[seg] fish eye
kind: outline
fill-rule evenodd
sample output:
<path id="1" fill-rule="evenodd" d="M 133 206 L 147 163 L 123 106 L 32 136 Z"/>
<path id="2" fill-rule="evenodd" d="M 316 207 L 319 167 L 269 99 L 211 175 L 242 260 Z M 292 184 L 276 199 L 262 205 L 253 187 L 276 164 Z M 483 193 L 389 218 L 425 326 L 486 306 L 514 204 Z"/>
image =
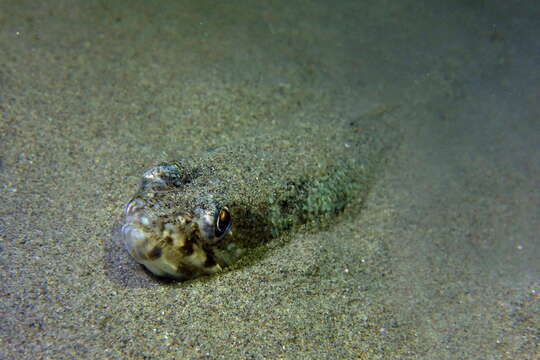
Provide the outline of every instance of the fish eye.
<path id="1" fill-rule="evenodd" d="M 215 225 L 215 235 L 216 237 L 220 237 L 224 235 L 230 228 L 232 224 L 232 218 L 229 211 L 227 207 L 223 207 L 219 212 L 216 218 Z"/>

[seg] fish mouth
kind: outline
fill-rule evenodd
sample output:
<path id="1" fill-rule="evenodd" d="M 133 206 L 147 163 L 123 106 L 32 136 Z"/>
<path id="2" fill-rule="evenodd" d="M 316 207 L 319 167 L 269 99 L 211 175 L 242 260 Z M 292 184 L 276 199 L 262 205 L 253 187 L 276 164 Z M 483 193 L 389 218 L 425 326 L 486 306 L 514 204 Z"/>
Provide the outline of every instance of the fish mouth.
<path id="1" fill-rule="evenodd" d="M 133 258 L 157 276 L 184 280 L 221 271 L 222 267 L 216 260 L 211 247 L 204 239 L 205 235 L 204 226 L 201 230 L 202 220 L 209 216 L 196 216 L 182 213 L 158 217 L 151 217 L 145 209 L 146 205 L 144 200 L 140 198 L 134 198 L 125 206 L 124 219 L 120 230 L 125 248 Z"/>
<path id="2" fill-rule="evenodd" d="M 215 200 L 213 196 L 200 189 L 188 187 L 194 175 L 189 170 L 185 170 L 179 162 L 157 164 L 147 169 L 143 174 L 138 194 L 125 206 L 123 223 L 120 230 L 124 245 L 131 256 L 155 275 L 182 280 L 194 278 L 203 275 L 213 274 L 235 261 L 241 254 L 233 240 L 231 228 L 232 220 L 231 214 L 226 206 Z"/>

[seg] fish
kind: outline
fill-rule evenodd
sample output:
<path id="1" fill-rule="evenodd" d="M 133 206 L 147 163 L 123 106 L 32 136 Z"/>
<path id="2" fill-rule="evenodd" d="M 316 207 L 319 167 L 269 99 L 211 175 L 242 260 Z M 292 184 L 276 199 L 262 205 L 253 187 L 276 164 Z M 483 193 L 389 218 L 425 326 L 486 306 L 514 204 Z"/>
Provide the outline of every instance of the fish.
<path id="1" fill-rule="evenodd" d="M 390 155 L 399 145 L 401 137 L 398 117 L 394 115 L 399 106 L 384 105 L 376 108 L 349 121 L 320 126 L 285 129 L 271 134 L 259 134 L 247 139 L 221 146 L 196 156 L 159 162 L 143 171 L 138 188 L 125 206 L 120 233 L 125 248 L 132 258 L 156 276 L 182 281 L 219 273 L 236 262 L 251 251 L 287 233 L 296 231 L 304 224 L 332 224 L 352 200 L 364 199 Z"/>

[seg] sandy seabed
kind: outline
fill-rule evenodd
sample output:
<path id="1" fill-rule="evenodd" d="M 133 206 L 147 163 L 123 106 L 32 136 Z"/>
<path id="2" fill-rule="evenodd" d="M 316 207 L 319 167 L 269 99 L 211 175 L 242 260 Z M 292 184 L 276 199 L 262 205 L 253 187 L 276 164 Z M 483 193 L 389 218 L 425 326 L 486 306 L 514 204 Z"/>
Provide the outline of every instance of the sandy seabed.
<path id="1" fill-rule="evenodd" d="M 97 2 L 60 0 L 38 4 L 32 1 L 0 2 L 0 295 L 0 359 L 257 359 L 261 358 L 326 359 L 537 359 L 539 354 L 540 230 L 540 46 L 538 42 L 540 7 L 536 1 L 462 1 L 444 6 L 413 1 L 272 2 L 268 3 L 189 1 L 152 2 L 138 1 Z M 317 131 L 323 114 L 352 120 L 380 106 L 398 106 L 404 142 L 391 158 L 363 206 L 350 206 L 331 226 L 319 231 L 300 231 L 275 240 L 260 259 L 215 276 L 182 283 L 157 281 L 135 263 L 122 248 L 114 234 L 124 206 L 135 190 L 141 170 L 164 156 L 192 156 L 224 144 L 250 140 L 248 135 L 284 132 L 299 113 L 313 132 L 314 147 L 333 141 L 333 133 Z M 293 146 L 282 150 L 296 156 Z"/>

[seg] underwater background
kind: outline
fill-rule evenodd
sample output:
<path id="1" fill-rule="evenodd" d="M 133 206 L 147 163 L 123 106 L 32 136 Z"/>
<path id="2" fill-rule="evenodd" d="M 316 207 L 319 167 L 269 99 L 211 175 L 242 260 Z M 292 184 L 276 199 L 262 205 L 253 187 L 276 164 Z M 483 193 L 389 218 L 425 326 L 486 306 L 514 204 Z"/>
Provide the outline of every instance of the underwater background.
<path id="1" fill-rule="evenodd" d="M 540 2 L 531 0 L 377 1 L 102 1 L 61 0 L 46 2 L 1 0 L 0 9 L 0 359 L 130 358 L 135 359 L 539 359 L 540 313 Z M 137 187 L 141 171 L 165 156 L 192 157 L 224 144 L 250 141 L 255 135 L 270 137 L 302 127 L 311 131 L 314 152 L 343 137 L 342 124 L 382 108 L 396 108 L 395 117 L 403 134 L 400 146 L 394 151 L 365 201 L 353 203 L 321 230 L 304 229 L 267 243 L 261 259 L 214 276 L 183 282 L 162 282 L 146 273 L 125 251 L 115 235 L 124 206 Z M 297 158 L 294 145 L 274 150 Z"/>

